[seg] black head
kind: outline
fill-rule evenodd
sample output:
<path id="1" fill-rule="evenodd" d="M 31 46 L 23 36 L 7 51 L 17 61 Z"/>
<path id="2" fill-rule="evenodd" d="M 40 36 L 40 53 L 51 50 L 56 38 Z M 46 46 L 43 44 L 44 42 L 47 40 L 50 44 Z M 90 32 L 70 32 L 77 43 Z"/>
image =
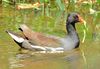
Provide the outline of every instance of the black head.
<path id="1" fill-rule="evenodd" d="M 68 13 L 67 22 L 73 24 L 74 24 L 78 22 L 83 22 L 83 20 L 78 13 L 70 13 L 69 15 Z"/>

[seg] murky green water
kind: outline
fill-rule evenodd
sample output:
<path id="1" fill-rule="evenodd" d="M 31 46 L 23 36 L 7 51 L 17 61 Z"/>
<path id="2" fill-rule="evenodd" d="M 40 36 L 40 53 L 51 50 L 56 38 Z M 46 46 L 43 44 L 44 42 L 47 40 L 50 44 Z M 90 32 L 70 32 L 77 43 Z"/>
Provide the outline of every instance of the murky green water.
<path id="1" fill-rule="evenodd" d="M 15 32 L 19 32 L 18 30 L 19 24 L 25 23 L 26 24 L 32 28 L 32 29 L 36 31 L 45 33 L 54 35 L 64 37 L 66 32 L 65 27 L 65 16 L 62 15 L 62 12 L 56 12 L 51 13 L 52 17 L 44 17 L 41 11 L 37 11 L 33 12 L 33 10 L 17 10 L 13 8 L 15 7 L 11 7 L 3 8 L 5 7 L 0 7 L 0 69 L 99 69 L 100 65 L 100 18 L 99 20 L 100 15 L 99 12 L 97 17 L 92 16 L 94 15 L 89 15 L 89 14 L 86 9 L 86 11 L 82 12 L 84 10 L 80 10 L 81 15 L 82 15 L 87 22 L 88 28 L 87 34 L 86 38 L 85 43 L 81 43 L 80 48 L 76 50 L 70 51 L 64 53 L 56 54 L 32 54 L 32 52 L 30 52 L 27 54 L 22 54 L 20 53 L 18 45 L 15 43 L 14 42 L 10 37 L 5 31 L 9 29 L 15 31 Z M 82 40 L 83 34 L 82 27 L 79 23 L 77 26 L 77 30 L 80 36 L 81 41 Z M 94 17 L 95 19 L 96 17 L 96 21 L 92 25 Z M 98 27 L 95 29 L 96 25 Z M 82 7 L 85 9 L 87 8 Z"/>

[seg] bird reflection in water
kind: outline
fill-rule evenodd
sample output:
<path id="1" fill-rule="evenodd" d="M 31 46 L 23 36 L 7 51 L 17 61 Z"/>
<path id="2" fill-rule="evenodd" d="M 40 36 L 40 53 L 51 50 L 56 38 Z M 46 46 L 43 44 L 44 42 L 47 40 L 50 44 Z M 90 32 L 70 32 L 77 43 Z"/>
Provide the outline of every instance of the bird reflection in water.
<path id="1" fill-rule="evenodd" d="M 43 54 L 45 53 L 38 54 L 40 53 L 36 54 L 33 54 L 32 52 L 31 56 L 28 52 L 28 54 L 23 53 L 25 54 L 20 54 L 20 53 L 15 56 L 17 57 L 13 56 L 14 57 L 17 59 L 17 63 L 16 64 L 14 63 L 11 65 L 11 68 L 16 68 L 20 69 L 21 68 L 25 69 L 29 68 L 38 69 L 86 69 L 87 65 L 86 60 L 84 54 L 85 53 L 81 50 L 79 49 L 75 49 L 71 51 L 67 51 L 63 53 L 54 53 L 56 54 L 53 53 L 49 54 L 51 53 L 47 53 Z M 12 67 L 14 65 L 18 66 L 16 67 Z M 14 61 L 10 61 L 10 62 L 14 62 L 15 61 L 14 59 Z M 20 65 L 22 66 L 19 66 Z"/>
<path id="2" fill-rule="evenodd" d="M 71 52 L 70 53 L 70 54 L 65 57 L 65 58 L 69 65 L 69 69 L 87 69 L 87 63 L 84 52 L 83 50 L 78 48 L 79 49 L 74 50 Z"/>

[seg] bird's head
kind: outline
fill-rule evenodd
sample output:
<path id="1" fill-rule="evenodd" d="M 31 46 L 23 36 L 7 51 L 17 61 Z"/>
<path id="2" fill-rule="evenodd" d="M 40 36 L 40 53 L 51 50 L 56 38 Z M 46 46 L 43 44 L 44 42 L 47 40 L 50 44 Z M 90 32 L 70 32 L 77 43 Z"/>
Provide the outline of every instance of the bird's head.
<path id="1" fill-rule="evenodd" d="M 77 13 L 71 13 L 69 14 L 68 15 L 67 22 L 73 24 L 80 22 L 84 23 L 84 21 L 82 17 Z"/>

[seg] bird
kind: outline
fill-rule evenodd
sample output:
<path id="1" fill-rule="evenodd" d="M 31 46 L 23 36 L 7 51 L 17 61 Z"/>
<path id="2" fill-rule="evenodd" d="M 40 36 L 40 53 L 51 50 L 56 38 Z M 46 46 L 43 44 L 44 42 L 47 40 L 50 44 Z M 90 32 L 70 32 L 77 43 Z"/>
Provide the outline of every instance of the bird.
<path id="1" fill-rule="evenodd" d="M 80 40 L 78 34 L 76 30 L 75 24 L 78 23 L 84 23 L 85 20 L 77 13 L 75 12 L 71 12 L 73 13 L 69 13 L 66 20 L 66 29 L 67 33 L 65 37 L 64 38 L 56 37 L 49 36 L 42 34 L 44 33 L 36 32 L 34 31 L 27 26 L 28 25 L 22 24 L 20 25 L 19 30 L 22 32 L 23 36 L 23 37 L 16 33 L 10 30 L 8 30 L 6 31 L 18 45 L 22 48 L 33 51 L 66 51 L 74 49 L 79 47 L 80 43 Z"/>

